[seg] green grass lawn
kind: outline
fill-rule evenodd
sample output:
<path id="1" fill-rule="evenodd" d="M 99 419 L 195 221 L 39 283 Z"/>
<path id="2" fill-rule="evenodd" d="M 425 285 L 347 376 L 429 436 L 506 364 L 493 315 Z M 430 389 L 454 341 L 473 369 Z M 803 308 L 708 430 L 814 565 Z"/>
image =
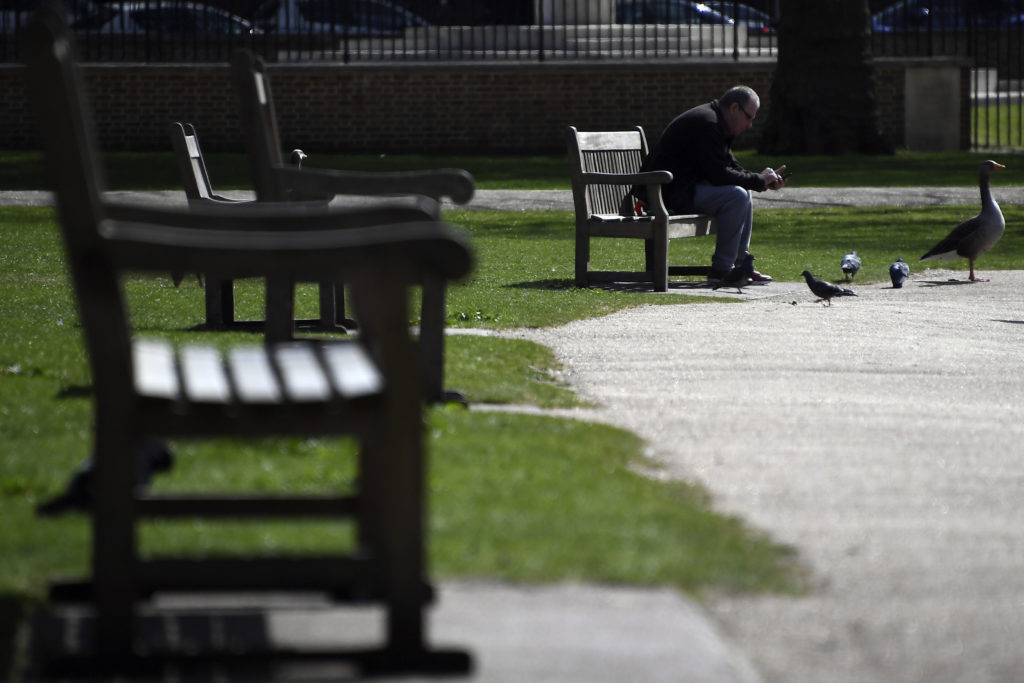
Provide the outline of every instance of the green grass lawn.
<path id="1" fill-rule="evenodd" d="M 972 110 L 970 127 L 972 140 L 975 145 L 981 145 L 999 148 L 1018 148 L 1024 145 L 1021 134 L 1022 127 L 1024 127 L 1024 110 L 1019 103 L 1011 103 L 1003 101 L 997 105 L 983 105 L 975 106 Z"/>
<path id="2" fill-rule="evenodd" d="M 619 429 L 573 420 L 438 407 L 429 410 L 431 564 L 438 577 L 485 576 L 520 581 L 572 580 L 674 585 L 696 594 L 709 590 L 794 591 L 802 588 L 802 572 L 793 553 L 736 520 L 713 512 L 701 488 L 685 482 L 663 482 L 637 474 L 645 446 L 638 437 Z M 6 448 L 0 471 L 0 548 L 0 603 L 42 597 L 48 576 L 80 573 L 87 567 L 88 527 L 83 515 L 38 520 L 33 507 L 59 491 L 88 452 L 90 432 L 89 373 L 51 209 L 8 207 L 0 209 L 0 317 L 0 435 Z M 450 307 L 453 319 L 475 310 L 495 313 L 458 320 L 461 326 L 550 325 L 563 320 L 592 316 L 664 297 L 548 286 L 547 280 L 558 279 L 572 241 L 561 214 L 527 216 L 533 227 L 517 237 L 507 214 L 484 212 L 467 222 L 477 248 L 477 274 L 452 288 Z M 296 439 L 282 441 L 173 443 L 178 465 L 153 484 L 158 490 L 233 489 L 277 490 L 344 489 L 354 476 L 351 444 L 342 440 Z M 463 389 L 472 402 L 577 406 L 576 396 L 554 378 L 559 366 L 547 348 L 519 340 L 457 335 L 449 338 L 447 385 Z M 236 551 L 297 549 L 351 544 L 351 529 L 323 525 L 192 523 L 159 522 L 147 526 L 141 538 L 143 550 L 156 553 L 185 547 L 198 554 L 215 547 Z M 151 335 L 225 343 L 259 338 L 249 334 L 188 331 L 202 320 L 202 296 L 194 277 L 175 289 L 167 276 L 139 275 L 129 278 L 125 287 L 136 327 Z M 240 290 L 239 304 L 259 309 L 260 287 L 248 282 Z M 299 312 L 315 307 L 315 288 L 300 289 Z M 519 267 L 507 267 L 509 240 L 516 241 Z"/>
<path id="3" fill-rule="evenodd" d="M 543 416 L 470 411 L 448 407 L 429 410 L 431 565 L 439 577 L 480 576 L 530 582 L 572 580 L 677 586 L 698 596 L 705 591 L 802 591 L 803 571 L 794 553 L 735 519 L 716 514 L 700 487 L 684 482 L 664 482 L 637 474 L 645 445 L 633 434 L 602 425 Z M 89 374 L 51 209 L 0 206 L 0 435 L 5 447 L 0 472 L 0 640 L 4 634 L 4 605 L 41 598 L 48 575 L 83 572 L 87 565 L 88 527 L 83 515 L 44 520 L 34 517 L 34 506 L 60 490 L 72 469 L 88 454 L 90 431 Z M 573 286 L 573 220 L 571 212 L 498 212 L 458 210 L 444 216 L 471 232 L 478 265 L 471 276 L 449 288 L 448 321 L 452 327 L 499 329 L 552 326 L 640 305 L 724 305 L 695 297 Z M 977 207 L 771 210 L 757 211 L 753 247 L 761 270 L 792 281 L 806 268 L 823 278 L 840 279 L 839 260 L 848 249 L 857 249 L 865 262 L 858 281 L 884 280 L 889 263 L 900 255 L 918 270 L 917 258 Z M 345 488 L 353 476 L 351 443 L 337 440 L 298 440 L 175 444 L 177 467 L 154 484 L 164 490 L 206 488 L 300 489 Z M 557 380 L 558 365 L 549 350 L 526 341 L 454 334 L 449 337 L 446 385 L 463 390 L 472 402 L 550 407 L 578 405 L 576 396 Z M 974 185 L 976 163 L 986 155 L 950 154 L 862 158 L 766 160 L 747 153 L 743 161 L 751 167 L 787 161 L 806 185 Z M 153 523 L 142 535 L 143 548 L 154 553 L 177 548 L 252 550 L 300 549 L 352 543 L 350 529 L 313 524 L 289 525 L 192 524 Z M 202 294 L 194 277 L 174 289 L 168 277 L 137 275 L 125 283 L 135 326 L 148 334 L 221 343 L 258 339 L 249 334 L 188 331 L 203 319 Z M 562 158 L 517 159 L 345 157 L 338 165 L 371 169 L 469 167 L 482 187 L 567 188 Z M 114 188 L 177 188 L 169 155 L 108 156 Z M 980 263 L 982 269 L 1022 268 L 1021 206 L 1005 205 L 1008 233 Z M 0 153 L 0 188 L 42 188 L 35 154 Z M 599 240 L 592 251 L 595 268 L 639 268 L 643 248 L 631 240 Z M 711 237 L 673 242 L 673 261 L 706 263 L 714 246 Z M 244 186 L 244 159 L 239 155 L 216 155 L 211 172 L 224 175 L 223 187 Z M 258 282 L 243 282 L 236 295 L 241 315 L 261 316 L 262 290 Z M 315 314 L 316 289 L 304 286 L 299 293 L 298 314 Z M 1018 185 L 1013 159 L 999 158 L 1011 168 L 993 180 Z"/>

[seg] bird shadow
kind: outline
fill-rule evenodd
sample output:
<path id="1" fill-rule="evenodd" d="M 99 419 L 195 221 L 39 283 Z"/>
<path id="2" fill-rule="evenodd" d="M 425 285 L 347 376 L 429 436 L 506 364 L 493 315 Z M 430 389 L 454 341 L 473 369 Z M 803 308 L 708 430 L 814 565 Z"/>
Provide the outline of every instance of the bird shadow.
<path id="1" fill-rule="evenodd" d="M 929 287 L 950 286 L 971 285 L 976 283 L 969 280 L 960 280 L 951 279 L 943 281 L 937 281 L 933 280 L 927 281 L 918 281 L 918 286 Z"/>

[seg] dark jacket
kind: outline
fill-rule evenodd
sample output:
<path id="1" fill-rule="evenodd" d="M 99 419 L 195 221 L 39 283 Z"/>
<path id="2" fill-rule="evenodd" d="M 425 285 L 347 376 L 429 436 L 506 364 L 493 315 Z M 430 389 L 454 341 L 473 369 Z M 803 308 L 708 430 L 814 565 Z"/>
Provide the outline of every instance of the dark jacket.
<path id="1" fill-rule="evenodd" d="M 667 208 L 676 212 L 693 212 L 694 187 L 701 181 L 714 185 L 736 185 L 750 190 L 761 191 L 766 189 L 762 178 L 757 174 L 743 169 L 734 156 L 731 149 L 734 136 L 729 133 L 717 100 L 695 107 L 676 117 L 666 128 L 641 167 L 641 171 L 668 170 L 673 174 L 673 181 L 663 188 L 663 198 Z M 632 193 L 646 203 L 646 188 L 636 187 Z"/>

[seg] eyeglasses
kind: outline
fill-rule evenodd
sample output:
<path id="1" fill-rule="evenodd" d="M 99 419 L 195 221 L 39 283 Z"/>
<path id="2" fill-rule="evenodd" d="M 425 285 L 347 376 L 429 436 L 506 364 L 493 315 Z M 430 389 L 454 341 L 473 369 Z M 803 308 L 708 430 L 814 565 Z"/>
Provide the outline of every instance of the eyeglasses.
<path id="1" fill-rule="evenodd" d="M 752 123 L 756 115 L 752 115 L 747 112 L 742 105 L 737 104 L 738 108 L 746 117 Z"/>

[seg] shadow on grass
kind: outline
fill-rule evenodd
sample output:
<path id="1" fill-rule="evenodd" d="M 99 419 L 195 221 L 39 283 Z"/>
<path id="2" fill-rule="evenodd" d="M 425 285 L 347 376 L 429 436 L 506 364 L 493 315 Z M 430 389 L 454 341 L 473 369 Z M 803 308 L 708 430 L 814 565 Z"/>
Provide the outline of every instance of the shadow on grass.
<path id="1" fill-rule="evenodd" d="M 93 387 L 90 385 L 72 385 L 61 388 L 56 397 L 58 399 L 71 399 L 92 397 L 93 391 Z"/>
<path id="2" fill-rule="evenodd" d="M 657 294 L 650 282 L 595 282 L 583 287 L 577 287 L 573 279 L 542 279 L 542 280 L 518 282 L 503 285 L 508 288 L 519 289 L 553 291 L 586 290 L 598 290 L 610 292 L 629 292 Z M 669 281 L 668 286 L 669 290 L 689 291 L 698 290 L 705 290 L 709 287 L 704 279 L 688 281 Z"/>

